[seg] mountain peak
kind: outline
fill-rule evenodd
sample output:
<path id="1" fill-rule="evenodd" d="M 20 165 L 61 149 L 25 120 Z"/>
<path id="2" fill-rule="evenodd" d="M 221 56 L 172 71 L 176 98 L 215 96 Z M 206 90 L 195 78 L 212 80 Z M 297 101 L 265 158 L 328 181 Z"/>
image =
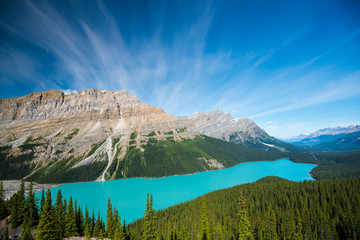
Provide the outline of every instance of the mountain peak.
<path id="1" fill-rule="evenodd" d="M 320 129 L 314 132 L 305 134 L 301 134 L 297 136 L 287 139 L 288 142 L 295 142 L 300 141 L 304 139 L 310 139 L 325 135 L 331 135 L 346 134 L 360 131 L 360 125 L 350 125 L 346 127 L 344 127 L 340 126 L 332 128 L 331 127 Z"/>

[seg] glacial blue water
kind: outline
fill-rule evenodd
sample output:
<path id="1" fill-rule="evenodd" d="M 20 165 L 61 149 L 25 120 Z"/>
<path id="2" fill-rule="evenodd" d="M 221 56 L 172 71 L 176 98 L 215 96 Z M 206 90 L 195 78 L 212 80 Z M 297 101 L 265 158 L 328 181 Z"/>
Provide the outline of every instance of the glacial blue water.
<path id="1" fill-rule="evenodd" d="M 212 191 L 226 188 L 241 184 L 252 182 L 266 176 L 276 176 L 294 181 L 312 180 L 309 172 L 317 165 L 296 163 L 292 162 L 288 159 L 280 159 L 282 160 L 272 161 L 243 163 L 234 167 L 220 170 L 203 172 L 190 175 L 174 176 L 153 179 L 141 178 L 136 178 L 124 179 L 102 182 L 91 182 L 67 184 L 51 189 L 51 194 L 54 202 L 56 199 L 57 190 L 61 189 L 63 196 L 68 200 L 71 195 L 84 210 L 86 204 L 91 215 L 92 208 L 95 210 L 95 218 L 99 210 L 102 217 L 105 219 L 108 199 L 110 196 L 113 206 L 117 208 L 122 219 L 125 219 L 127 223 L 142 217 L 145 209 L 146 196 L 148 192 L 153 194 L 154 206 L 156 210 L 162 209 L 183 202 L 194 199 L 199 196 Z M 41 193 L 37 193 L 36 197 L 40 198 Z"/>

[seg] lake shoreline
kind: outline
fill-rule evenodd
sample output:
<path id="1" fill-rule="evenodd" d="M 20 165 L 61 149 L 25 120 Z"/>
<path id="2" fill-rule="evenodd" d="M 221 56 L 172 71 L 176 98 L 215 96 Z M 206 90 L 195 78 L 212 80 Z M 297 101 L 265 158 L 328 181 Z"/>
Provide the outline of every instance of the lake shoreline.
<path id="1" fill-rule="evenodd" d="M 20 188 L 21 180 L 0 180 L 3 184 L 5 199 L 6 200 L 10 199 L 12 195 L 14 195 L 18 190 L 19 192 Z M 35 182 L 33 182 L 33 192 L 36 193 L 40 192 L 43 190 L 45 190 L 57 187 L 65 184 L 60 183 L 58 184 L 52 184 L 48 183 L 44 184 L 40 184 Z M 25 192 L 27 192 L 27 189 L 30 183 L 31 182 L 25 181 L 24 182 L 25 188 Z"/>
<path id="2" fill-rule="evenodd" d="M 197 174 L 193 173 L 184 175 L 158 178 L 138 178 L 118 179 L 117 181 L 87 182 L 76 184 L 65 184 L 56 188 L 51 189 L 51 193 L 54 197 L 60 188 L 64 199 L 72 198 L 77 199 L 77 203 L 82 207 L 87 206 L 88 209 L 94 209 L 96 213 L 99 211 L 102 216 L 106 216 L 106 204 L 109 199 L 127 222 L 131 222 L 143 216 L 145 203 L 147 194 L 150 193 L 154 195 L 154 209 L 158 210 L 167 208 L 176 204 L 194 199 L 209 192 L 257 181 L 257 180 L 267 176 L 275 176 L 297 182 L 307 180 L 314 180 L 308 173 L 317 165 L 313 164 L 291 162 L 288 158 L 286 158 L 270 161 L 265 161 L 249 162 L 238 164 L 236 166 L 215 171 L 204 171 Z M 39 198 L 41 193 L 39 193 L 35 196 Z"/>

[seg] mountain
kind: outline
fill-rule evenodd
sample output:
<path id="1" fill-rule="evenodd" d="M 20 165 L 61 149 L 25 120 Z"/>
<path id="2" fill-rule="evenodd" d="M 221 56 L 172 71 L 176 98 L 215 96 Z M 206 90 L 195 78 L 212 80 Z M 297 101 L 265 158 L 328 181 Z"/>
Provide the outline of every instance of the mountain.
<path id="1" fill-rule="evenodd" d="M 233 118 L 231 115 L 220 110 L 214 110 L 216 111 L 203 113 L 201 112 L 197 112 L 186 118 L 195 125 L 195 130 L 205 135 L 226 141 L 235 143 L 247 147 L 265 150 L 282 151 L 284 152 L 289 151 L 301 151 L 302 149 L 292 145 L 283 142 L 269 135 L 254 122 L 245 117 L 239 118 Z"/>
<path id="2" fill-rule="evenodd" d="M 326 151 L 336 151 L 353 150 L 360 149 L 360 125 L 352 125 L 347 127 L 325 128 L 317 131 L 308 135 L 301 135 L 297 137 L 292 138 L 293 140 L 297 139 L 292 144 L 302 147 L 312 149 Z"/>
<path id="3" fill-rule="evenodd" d="M 293 146 L 283 143 L 269 135 L 250 120 L 245 118 L 235 119 L 228 114 L 219 110 L 203 113 L 198 112 L 188 117 L 176 117 L 158 108 L 148 105 L 125 91 L 86 90 L 79 93 L 67 95 L 55 89 L 43 92 L 30 94 L 24 97 L 0 99 L 0 168 L 7 170 L 0 172 L 0 179 L 17 179 L 22 178 L 43 182 L 58 182 L 104 180 L 131 177 L 154 177 L 178 174 L 183 174 L 232 166 L 242 161 L 277 159 L 279 154 L 246 148 L 251 147 L 264 150 L 285 151 L 291 150 Z"/>
<path id="4" fill-rule="evenodd" d="M 335 140 L 321 143 L 312 147 L 315 149 L 325 151 L 340 151 L 359 150 L 360 148 L 360 131 L 358 132 L 357 132 L 346 134 Z"/>

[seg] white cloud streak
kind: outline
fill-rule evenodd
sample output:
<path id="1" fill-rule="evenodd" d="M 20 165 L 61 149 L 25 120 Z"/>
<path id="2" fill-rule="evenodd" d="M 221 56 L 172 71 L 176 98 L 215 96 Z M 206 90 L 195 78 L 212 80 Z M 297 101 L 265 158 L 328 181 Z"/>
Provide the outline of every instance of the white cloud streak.
<path id="1" fill-rule="evenodd" d="M 165 45 L 162 40 L 161 28 L 149 39 L 129 42 L 125 42 L 115 19 L 101 1 L 97 1 L 99 12 L 97 17 L 101 22 L 101 29 L 85 18 L 79 18 L 77 22 L 71 22 L 48 2 L 39 2 L 25 1 L 27 14 L 11 24 L 1 22 L 2 27 L 15 36 L 27 41 L 41 49 L 45 49 L 52 56 L 56 59 L 55 66 L 56 72 L 52 74 L 56 86 L 60 85 L 81 90 L 88 88 L 115 90 L 125 89 L 138 96 L 145 96 L 147 100 L 151 99 L 154 105 L 172 110 L 181 109 L 179 99 L 190 102 L 194 101 L 202 87 L 210 76 L 225 66 L 230 56 L 222 53 L 211 55 L 204 55 L 205 39 L 212 19 L 210 6 L 206 7 L 204 11 L 196 22 L 189 26 L 188 31 L 174 36 L 170 45 Z M 15 64 L 22 67 L 22 77 L 30 77 L 39 74 L 36 67 L 32 66 L 31 56 L 27 57 L 21 56 L 5 59 L 10 64 Z M 2 74 L 7 75 L 12 74 L 3 69 Z M 15 47 L 7 51 L 16 51 Z M 2 68 L 7 68 L 6 64 L 2 64 Z M 19 51 L 18 55 L 25 55 Z M 194 87 L 196 83 L 199 87 Z M 44 86 L 45 90 L 49 86 Z"/>
<path id="2" fill-rule="evenodd" d="M 206 39 L 213 21 L 212 5 L 205 6 L 197 19 L 187 26 L 185 30 L 174 33 L 169 39 L 165 39 L 161 24 L 151 35 L 130 39 L 121 32 L 117 20 L 101 1 L 96 2 L 98 11 L 95 20 L 79 16 L 72 19 L 67 18 L 49 2 L 25 1 L 26 11 L 14 22 L 0 22 L 1 26 L 10 34 L 46 51 L 56 61 L 48 62 L 36 62 L 30 53 L 21 52 L 15 47 L 0 48 L 0 73 L 10 79 L 25 79 L 41 85 L 44 90 L 50 88 L 65 89 L 69 92 L 91 88 L 113 90 L 125 89 L 149 103 L 162 108 L 176 115 L 184 115 L 196 110 L 211 110 L 217 108 L 230 112 L 255 118 L 306 107 L 358 95 L 359 84 L 359 73 L 343 77 L 338 82 L 319 88 L 315 88 L 323 78 L 333 74 L 325 69 L 310 69 L 311 65 L 328 55 L 359 35 L 359 30 L 328 51 L 298 65 L 266 71 L 261 67 L 271 61 L 278 51 L 296 41 L 297 35 L 270 49 L 245 52 L 241 55 L 234 56 L 231 49 L 227 48 L 210 53 L 206 53 Z M 52 64 L 53 72 L 45 76 L 41 74 L 41 69 L 48 64 Z M 19 66 L 17 72 L 12 71 L 11 65 Z M 310 91 L 305 93 L 300 91 L 305 89 Z M 164 17 L 159 15 L 159 22 Z"/>
<path id="3" fill-rule="evenodd" d="M 359 95 L 360 83 L 360 72 L 357 72 L 345 77 L 338 82 L 335 82 L 324 87 L 324 89 L 316 94 L 310 93 L 315 95 L 306 94 L 302 99 L 295 99 L 295 101 L 289 103 L 275 108 L 258 113 L 251 115 L 250 118 L 257 118 L 274 114 L 312 106 L 336 101 L 353 97 Z"/>
<path id="4" fill-rule="evenodd" d="M 62 90 L 62 92 L 66 95 L 68 95 L 78 93 L 78 91 L 73 89 L 65 89 L 67 90 Z"/>

